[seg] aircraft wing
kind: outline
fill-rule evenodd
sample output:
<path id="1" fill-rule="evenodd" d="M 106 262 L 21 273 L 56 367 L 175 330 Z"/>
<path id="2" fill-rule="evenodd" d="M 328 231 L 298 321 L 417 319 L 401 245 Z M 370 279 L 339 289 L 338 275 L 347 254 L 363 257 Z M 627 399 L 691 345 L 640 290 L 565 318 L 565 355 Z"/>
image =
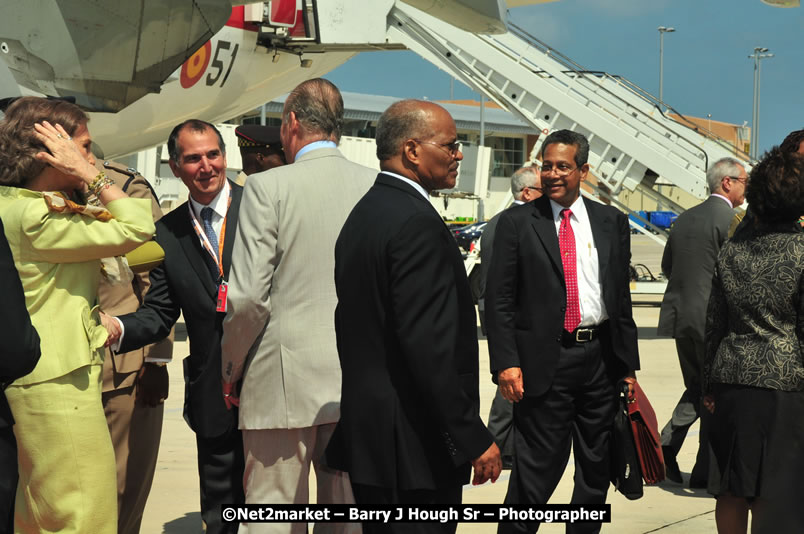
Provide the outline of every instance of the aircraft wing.
<path id="1" fill-rule="evenodd" d="M 78 104 L 97 111 L 118 111 L 148 93 L 158 92 L 162 83 L 195 51 L 223 27 L 231 14 L 231 2 L 218 0 L 123 0 L 104 2 L 89 0 L 4 0 L 0 6 L 0 55 L 18 84 L 31 91 L 53 96 L 74 97 Z"/>

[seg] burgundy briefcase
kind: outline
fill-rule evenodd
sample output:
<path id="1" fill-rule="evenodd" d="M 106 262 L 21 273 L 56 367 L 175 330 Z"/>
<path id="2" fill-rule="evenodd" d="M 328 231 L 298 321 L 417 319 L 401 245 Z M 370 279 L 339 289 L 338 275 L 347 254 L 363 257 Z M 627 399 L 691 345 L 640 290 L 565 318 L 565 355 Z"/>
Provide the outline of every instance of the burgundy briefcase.
<path id="1" fill-rule="evenodd" d="M 643 478 L 646 484 L 655 484 L 665 479 L 665 469 L 656 415 L 644 392 L 638 383 L 634 380 L 634 399 L 627 403 L 630 422 L 633 433 L 636 450 Z"/>

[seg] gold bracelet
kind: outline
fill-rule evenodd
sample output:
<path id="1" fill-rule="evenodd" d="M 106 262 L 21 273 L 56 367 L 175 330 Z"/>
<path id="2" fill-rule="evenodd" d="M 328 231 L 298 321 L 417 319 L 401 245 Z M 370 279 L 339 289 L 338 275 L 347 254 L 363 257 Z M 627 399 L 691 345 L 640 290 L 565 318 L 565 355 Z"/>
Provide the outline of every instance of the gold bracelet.
<path id="1" fill-rule="evenodd" d="M 108 189 L 112 184 L 113 186 L 113 181 L 107 177 L 102 170 L 88 186 L 88 190 L 94 195 L 99 198 L 100 194 L 104 189 Z"/>
<path id="2" fill-rule="evenodd" d="M 89 183 L 88 188 L 91 191 L 95 189 L 98 185 L 106 176 L 104 172 L 100 171 L 96 176 L 93 181 Z"/>

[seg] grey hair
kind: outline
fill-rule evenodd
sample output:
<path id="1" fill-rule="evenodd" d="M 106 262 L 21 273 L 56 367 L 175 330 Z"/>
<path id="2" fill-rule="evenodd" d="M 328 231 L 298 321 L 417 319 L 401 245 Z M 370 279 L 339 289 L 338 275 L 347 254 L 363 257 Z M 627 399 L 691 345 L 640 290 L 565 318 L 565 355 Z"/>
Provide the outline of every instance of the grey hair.
<path id="1" fill-rule="evenodd" d="M 724 177 L 730 176 L 734 177 L 738 177 L 741 171 L 745 169 L 744 165 L 739 161 L 730 157 L 726 157 L 716 161 L 707 171 L 706 178 L 710 194 L 717 192 L 721 187 L 721 183 Z"/>
<path id="2" fill-rule="evenodd" d="M 426 140 L 436 135 L 429 120 L 429 114 L 422 104 L 435 105 L 431 102 L 412 99 L 406 99 L 394 103 L 384 112 L 377 123 L 376 134 L 376 156 L 381 161 L 385 161 L 393 157 L 401 152 L 403 143 L 408 139 L 414 138 Z"/>
<path id="3" fill-rule="evenodd" d="M 540 182 L 540 175 L 535 166 L 526 166 L 515 171 L 511 177 L 511 191 L 515 199 L 520 200 L 522 195 L 522 190 L 527 187 L 536 187 L 536 184 Z"/>
<path id="4" fill-rule="evenodd" d="M 317 134 L 329 140 L 339 143 L 343 126 L 344 106 L 341 94 L 337 87 L 331 82 L 322 78 L 316 78 L 303 82 L 291 91 L 286 100 L 283 111 L 283 121 L 287 119 L 290 112 L 294 112 L 302 130 L 307 134 Z"/>

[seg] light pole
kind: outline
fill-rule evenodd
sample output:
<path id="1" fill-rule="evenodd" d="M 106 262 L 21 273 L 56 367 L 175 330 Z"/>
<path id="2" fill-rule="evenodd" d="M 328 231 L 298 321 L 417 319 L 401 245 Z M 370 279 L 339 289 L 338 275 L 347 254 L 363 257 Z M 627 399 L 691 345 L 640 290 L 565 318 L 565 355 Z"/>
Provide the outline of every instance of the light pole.
<path id="1" fill-rule="evenodd" d="M 658 29 L 660 37 L 659 44 L 659 99 L 660 103 L 663 103 L 663 41 L 665 33 L 671 33 L 676 31 L 673 27 L 669 27 L 659 26 Z"/>
<path id="2" fill-rule="evenodd" d="M 753 98 L 752 121 L 750 147 L 750 157 L 757 160 L 758 154 L 760 116 L 760 63 L 762 59 L 774 57 L 774 54 L 768 53 L 769 48 L 761 47 L 755 47 L 753 54 L 747 57 L 754 60 L 754 77 Z"/>

